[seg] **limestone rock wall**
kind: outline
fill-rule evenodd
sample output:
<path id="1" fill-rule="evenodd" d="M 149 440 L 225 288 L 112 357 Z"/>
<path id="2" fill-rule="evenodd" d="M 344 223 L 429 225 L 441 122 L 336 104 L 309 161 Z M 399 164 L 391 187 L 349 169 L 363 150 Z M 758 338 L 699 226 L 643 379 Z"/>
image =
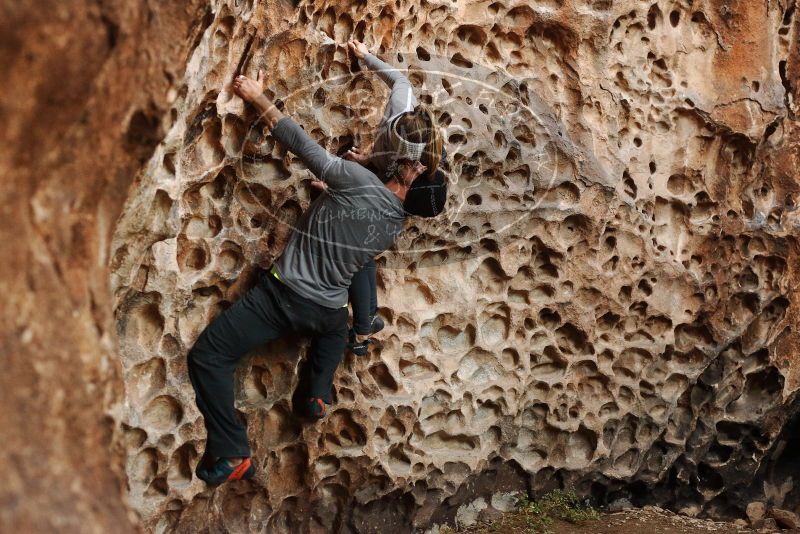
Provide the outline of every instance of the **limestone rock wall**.
<path id="1" fill-rule="evenodd" d="M 797 381 L 797 125 L 795 121 L 797 19 L 793 2 L 564 0 L 358 3 L 211 1 L 187 60 L 185 76 L 169 88 L 163 138 L 132 188 L 111 245 L 111 282 L 126 400 L 112 411 L 121 427 L 118 443 L 125 449 L 130 505 L 154 531 L 404 531 L 451 518 L 457 505 L 482 491 L 567 483 L 600 497 L 625 493 L 692 513 L 735 514 L 764 456 L 773 453 L 782 426 L 793 412 Z M 246 418 L 260 472 L 256 480 L 209 491 L 191 474 L 205 437 L 186 372 L 185 354 L 205 324 L 249 287 L 255 265 L 270 265 L 309 198 L 308 170 L 273 141 L 256 118 L 229 90 L 234 74 L 265 69 L 270 89 L 291 115 L 330 150 L 369 142 L 387 92 L 376 75 L 357 71 L 339 43 L 354 35 L 394 64 L 407 69 L 419 96 L 436 108 L 452 163 L 450 207 L 435 221 L 412 220 L 396 248 L 379 258 L 380 313 L 387 321 L 381 347 L 362 360 L 347 356 L 335 379 L 336 405 L 322 423 L 304 427 L 290 416 L 289 400 L 308 340 L 289 338 L 257 352 L 238 373 L 238 407 Z"/>

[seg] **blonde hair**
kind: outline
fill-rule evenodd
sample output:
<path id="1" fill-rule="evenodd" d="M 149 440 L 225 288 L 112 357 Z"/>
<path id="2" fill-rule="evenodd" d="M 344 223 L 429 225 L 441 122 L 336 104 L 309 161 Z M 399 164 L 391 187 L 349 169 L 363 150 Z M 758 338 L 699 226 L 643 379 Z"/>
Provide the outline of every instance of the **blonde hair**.
<path id="1" fill-rule="evenodd" d="M 443 141 L 440 130 L 433 114 L 427 106 L 419 104 L 413 110 L 398 117 L 396 127 L 398 134 L 408 141 L 414 143 L 426 143 L 420 160 L 426 167 L 425 177 L 432 178 L 441 161 Z"/>

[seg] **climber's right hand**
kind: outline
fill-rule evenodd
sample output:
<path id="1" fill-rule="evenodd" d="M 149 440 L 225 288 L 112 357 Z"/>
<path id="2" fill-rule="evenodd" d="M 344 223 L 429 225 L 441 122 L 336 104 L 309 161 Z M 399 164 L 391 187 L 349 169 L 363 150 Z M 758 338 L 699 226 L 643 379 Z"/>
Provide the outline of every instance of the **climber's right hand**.
<path id="1" fill-rule="evenodd" d="M 367 46 L 363 42 L 356 40 L 350 40 L 347 44 L 350 51 L 354 53 L 358 59 L 364 59 L 365 55 L 369 53 Z"/>
<path id="2" fill-rule="evenodd" d="M 412 161 L 404 164 L 400 166 L 399 174 L 398 178 L 400 182 L 409 186 L 413 183 L 415 179 L 421 175 L 427 168 L 426 166 L 419 161 Z"/>
<path id="3" fill-rule="evenodd" d="M 369 155 L 362 152 L 356 147 L 353 147 L 347 151 L 343 157 L 348 160 L 357 162 L 363 165 L 370 159 Z"/>

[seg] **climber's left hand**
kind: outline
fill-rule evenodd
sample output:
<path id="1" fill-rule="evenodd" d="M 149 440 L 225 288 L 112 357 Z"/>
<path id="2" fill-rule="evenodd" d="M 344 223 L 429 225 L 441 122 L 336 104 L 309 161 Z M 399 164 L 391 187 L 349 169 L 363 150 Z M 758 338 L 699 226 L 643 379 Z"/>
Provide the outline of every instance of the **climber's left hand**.
<path id="1" fill-rule="evenodd" d="M 358 59 L 363 59 L 369 52 L 369 50 L 363 42 L 353 39 L 354 40 L 349 40 L 347 44 L 351 52 L 355 54 Z"/>
<path id="2" fill-rule="evenodd" d="M 311 181 L 309 185 L 314 189 L 321 192 L 327 191 L 328 187 L 328 184 L 320 180 L 315 179 Z"/>
<path id="3" fill-rule="evenodd" d="M 234 92 L 246 101 L 253 102 L 264 93 L 264 78 L 263 71 L 259 70 L 256 80 L 251 79 L 243 75 L 240 75 L 235 78 L 233 85 Z"/>

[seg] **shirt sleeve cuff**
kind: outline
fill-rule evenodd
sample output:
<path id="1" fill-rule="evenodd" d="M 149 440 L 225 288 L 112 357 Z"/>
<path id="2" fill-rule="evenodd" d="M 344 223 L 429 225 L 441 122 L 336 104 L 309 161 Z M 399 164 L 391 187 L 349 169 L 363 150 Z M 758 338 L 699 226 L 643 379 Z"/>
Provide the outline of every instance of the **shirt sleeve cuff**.
<path id="1" fill-rule="evenodd" d="M 367 65 L 369 67 L 374 69 L 379 63 L 380 61 L 375 55 L 369 52 L 367 53 L 366 53 L 364 57 L 364 61 Z"/>
<path id="2" fill-rule="evenodd" d="M 279 137 L 281 133 L 287 129 L 291 129 L 293 123 L 292 119 L 288 116 L 284 115 L 276 124 L 271 130 L 272 136 Z"/>

